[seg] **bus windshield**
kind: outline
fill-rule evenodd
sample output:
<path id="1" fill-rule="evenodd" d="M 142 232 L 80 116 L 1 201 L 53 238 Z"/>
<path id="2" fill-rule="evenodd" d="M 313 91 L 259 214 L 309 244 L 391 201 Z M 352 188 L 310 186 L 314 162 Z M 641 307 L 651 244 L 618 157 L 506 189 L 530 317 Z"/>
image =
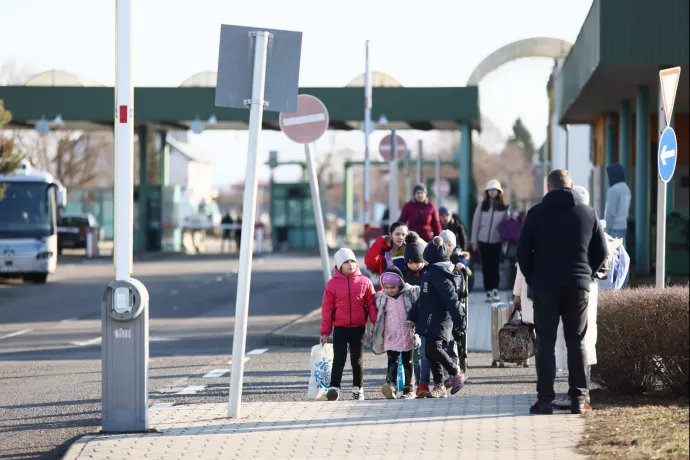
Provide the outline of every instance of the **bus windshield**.
<path id="1" fill-rule="evenodd" d="M 41 182 L 0 182 L 4 192 L 0 198 L 0 238 L 42 238 L 53 235 L 55 231 L 55 214 L 56 206 L 54 190 L 49 184 Z"/>

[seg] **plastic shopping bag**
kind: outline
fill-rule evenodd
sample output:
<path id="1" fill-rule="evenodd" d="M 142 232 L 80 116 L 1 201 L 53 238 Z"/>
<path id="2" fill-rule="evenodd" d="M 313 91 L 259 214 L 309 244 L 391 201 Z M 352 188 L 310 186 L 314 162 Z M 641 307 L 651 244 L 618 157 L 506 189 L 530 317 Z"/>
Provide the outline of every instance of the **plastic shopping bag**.
<path id="1" fill-rule="evenodd" d="M 322 397 L 330 386 L 331 375 L 333 360 L 333 345 L 328 343 L 323 345 L 319 344 L 312 347 L 310 362 L 310 369 L 311 373 L 308 386 L 308 398 L 312 400 L 316 400 Z"/>

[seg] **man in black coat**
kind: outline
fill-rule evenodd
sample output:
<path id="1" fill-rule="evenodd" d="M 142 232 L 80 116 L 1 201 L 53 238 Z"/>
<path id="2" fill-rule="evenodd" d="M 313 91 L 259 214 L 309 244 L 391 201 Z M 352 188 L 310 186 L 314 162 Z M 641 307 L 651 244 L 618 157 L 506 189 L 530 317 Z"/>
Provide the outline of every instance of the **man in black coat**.
<path id="1" fill-rule="evenodd" d="M 554 170 L 548 175 L 547 183 L 549 191 L 540 203 L 529 210 L 518 241 L 517 255 L 518 263 L 527 284 L 531 287 L 537 340 L 536 360 L 538 400 L 529 411 L 536 414 L 552 414 L 552 401 L 555 397 L 554 384 L 556 368 L 554 351 L 559 321 L 562 317 L 568 356 L 569 380 L 569 394 L 571 401 L 571 413 L 579 414 L 590 408 L 584 401 L 588 390 L 586 375 L 587 362 L 586 349 L 583 340 L 587 330 L 587 315 L 589 291 L 593 277 L 606 260 L 608 253 L 605 236 L 594 209 L 584 204 L 580 195 L 572 189 L 573 183 L 569 172 L 565 170 Z"/>

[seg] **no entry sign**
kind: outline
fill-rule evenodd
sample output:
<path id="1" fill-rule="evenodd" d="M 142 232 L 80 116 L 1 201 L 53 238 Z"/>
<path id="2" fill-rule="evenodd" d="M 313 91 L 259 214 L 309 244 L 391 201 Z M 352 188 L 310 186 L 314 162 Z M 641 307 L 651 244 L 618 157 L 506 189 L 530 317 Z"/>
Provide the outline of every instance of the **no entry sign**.
<path id="1" fill-rule="evenodd" d="M 390 134 L 384 137 L 381 141 L 379 147 L 379 151 L 384 160 L 388 161 L 392 161 L 392 145 L 391 141 L 392 137 Z M 396 154 L 398 161 L 404 158 L 407 151 L 407 147 L 405 142 L 400 136 L 396 135 Z"/>
<path id="2" fill-rule="evenodd" d="M 302 94 L 298 96 L 297 107 L 297 111 L 292 114 L 281 112 L 279 118 L 279 122 L 281 129 L 286 135 L 290 139 L 295 142 L 303 144 L 308 144 L 313 142 L 320 138 L 328 128 L 329 124 L 329 115 L 326 107 L 317 97 Z"/>

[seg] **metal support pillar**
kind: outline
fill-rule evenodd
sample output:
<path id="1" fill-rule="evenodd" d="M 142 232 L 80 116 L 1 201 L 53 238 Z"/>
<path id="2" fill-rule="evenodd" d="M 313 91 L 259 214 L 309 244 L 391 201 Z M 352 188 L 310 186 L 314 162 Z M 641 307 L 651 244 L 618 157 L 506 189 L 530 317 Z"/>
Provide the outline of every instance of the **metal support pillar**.
<path id="1" fill-rule="evenodd" d="M 650 163 L 650 147 L 649 86 L 643 85 L 637 87 L 636 110 L 636 125 L 635 182 L 635 271 L 638 275 L 650 272 L 650 191 L 650 177 L 649 173 Z"/>
<path id="2" fill-rule="evenodd" d="M 149 250 L 147 234 L 149 217 L 148 212 L 149 193 L 147 153 L 148 126 L 144 124 L 137 127 L 137 133 L 139 141 L 139 176 L 138 199 L 137 203 L 138 209 L 138 218 L 137 231 L 135 237 L 135 244 L 136 250 L 145 251 Z"/>
<path id="3" fill-rule="evenodd" d="M 618 149 L 619 155 L 619 162 L 624 168 L 626 175 L 628 186 L 631 187 L 632 172 L 631 161 L 631 127 L 632 123 L 631 104 L 631 100 L 624 100 L 620 102 L 619 117 L 618 133 L 619 141 Z"/>
<path id="4" fill-rule="evenodd" d="M 471 228 L 470 224 L 472 209 L 471 210 L 472 202 L 473 184 L 472 169 L 471 146 L 471 128 L 468 122 L 462 122 L 460 127 L 459 178 L 459 194 L 458 201 L 460 218 L 467 228 Z"/>

